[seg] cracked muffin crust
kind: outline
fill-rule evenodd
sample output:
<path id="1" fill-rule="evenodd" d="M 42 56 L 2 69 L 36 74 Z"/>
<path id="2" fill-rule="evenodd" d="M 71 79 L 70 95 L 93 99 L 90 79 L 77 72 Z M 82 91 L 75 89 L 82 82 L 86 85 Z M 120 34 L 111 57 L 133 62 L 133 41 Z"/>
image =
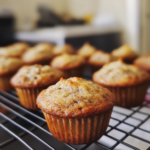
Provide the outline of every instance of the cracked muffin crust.
<path id="1" fill-rule="evenodd" d="M 91 81 L 88 81 L 81 78 L 75 77 L 67 79 L 67 80 L 62 78 L 61 80 L 54 85 L 49 87 L 41 92 L 37 99 L 37 104 L 40 109 L 44 112 L 48 114 L 57 116 L 62 117 L 75 117 L 79 118 L 84 117 L 98 115 L 101 113 L 104 113 L 111 110 L 113 108 L 114 102 L 114 97 L 112 93 L 108 90 Z"/>
<path id="2" fill-rule="evenodd" d="M 77 52 L 77 54 L 87 59 L 96 51 L 96 48 L 88 43 L 85 43 Z"/>
<path id="3" fill-rule="evenodd" d="M 101 69 L 93 74 L 93 81 L 100 84 L 100 85 L 109 86 L 119 86 L 121 87 L 126 86 L 130 86 L 135 85 L 141 83 L 142 83 L 149 80 L 149 75 L 148 73 L 133 65 L 129 65 L 124 63 L 120 60 L 119 61 L 113 62 L 110 63 L 103 66 L 102 69 Z"/>
<path id="4" fill-rule="evenodd" d="M 139 57 L 134 61 L 134 65 L 138 66 L 140 68 L 149 72 L 150 74 L 150 54 L 147 54 L 143 55 Z"/>
<path id="5" fill-rule="evenodd" d="M 113 57 L 117 59 L 122 58 L 123 60 L 129 62 L 127 61 L 132 62 L 137 56 L 136 52 L 127 45 L 122 45 L 122 46 L 112 51 L 112 53 L 111 53 Z"/>
<path id="6" fill-rule="evenodd" d="M 13 77 L 11 80 L 11 84 L 15 87 L 29 88 L 30 87 L 45 87 L 51 84 L 56 83 L 61 77 L 65 77 L 64 76 L 62 72 L 47 65 L 43 66 L 41 65 L 37 65 L 38 64 L 34 65 L 28 66 L 23 66 Z"/>
<path id="7" fill-rule="evenodd" d="M 75 68 L 80 66 L 84 64 L 85 62 L 84 58 L 80 56 L 76 55 L 64 54 L 59 56 L 58 56 L 54 58 L 50 64 L 51 66 L 55 68 L 64 70 L 67 69 Z"/>
<path id="8" fill-rule="evenodd" d="M 60 55 L 65 53 L 70 54 L 74 54 L 75 52 L 74 48 L 70 45 L 68 44 L 66 44 L 62 46 L 55 46 L 53 49 L 54 56 L 55 55 Z"/>
<path id="9" fill-rule="evenodd" d="M 31 48 L 26 52 L 23 54 L 22 59 L 25 64 L 41 64 L 45 62 L 50 62 L 50 61 L 53 57 L 54 55 L 52 51 L 53 50 L 48 49 L 50 48 L 45 48 L 44 46 L 40 45 L 41 46 L 37 47 L 36 46 Z"/>
<path id="10" fill-rule="evenodd" d="M 21 57 L 22 54 L 26 51 L 28 51 L 26 50 L 30 47 L 29 46 L 27 43 L 21 42 L 20 43 L 16 43 L 9 46 L 4 47 L 0 47 L 0 56 L 11 57 Z"/>
<path id="11" fill-rule="evenodd" d="M 105 64 L 110 62 L 111 60 L 111 55 L 109 53 L 105 53 L 105 52 L 98 50 L 100 51 L 97 51 L 93 54 L 91 55 L 88 61 L 88 63 L 94 65 L 99 66 L 103 66 Z"/>
<path id="12" fill-rule="evenodd" d="M 12 58 L 4 57 L 0 57 L 0 75 L 4 75 L 8 74 L 13 73 L 19 69 L 23 64 L 22 60 L 17 58 Z"/>

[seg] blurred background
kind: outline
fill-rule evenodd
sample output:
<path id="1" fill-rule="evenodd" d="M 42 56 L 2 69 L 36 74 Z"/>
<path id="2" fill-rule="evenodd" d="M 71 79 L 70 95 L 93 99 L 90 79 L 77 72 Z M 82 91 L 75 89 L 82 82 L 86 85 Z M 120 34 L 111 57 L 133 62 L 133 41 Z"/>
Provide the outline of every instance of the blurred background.
<path id="1" fill-rule="evenodd" d="M 149 1 L 135 0 L 112 0 L 114 1 L 106 0 L 41 0 L 0 0 L 0 47 L 18 41 L 24 41 L 33 44 L 44 41 L 45 42 L 50 42 L 59 45 L 63 45 L 64 43 L 68 43 L 72 44 L 76 48 L 82 47 L 83 43 L 88 42 L 98 48 L 109 52 L 123 44 L 129 44 L 138 54 L 144 53 L 148 53 L 150 47 L 149 36 L 150 34 L 148 25 L 149 25 L 150 10 L 148 9 Z"/>

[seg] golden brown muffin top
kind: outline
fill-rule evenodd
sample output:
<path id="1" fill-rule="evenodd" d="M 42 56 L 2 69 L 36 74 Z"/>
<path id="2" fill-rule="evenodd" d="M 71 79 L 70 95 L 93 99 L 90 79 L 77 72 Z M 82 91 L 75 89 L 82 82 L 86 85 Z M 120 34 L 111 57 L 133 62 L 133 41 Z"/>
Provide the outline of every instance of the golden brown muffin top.
<path id="1" fill-rule="evenodd" d="M 49 43 L 43 42 L 44 43 L 39 43 L 33 47 L 39 50 L 47 49 L 48 50 L 52 51 L 53 47 L 54 46 Z"/>
<path id="2" fill-rule="evenodd" d="M 68 44 L 66 44 L 62 46 L 55 46 L 53 49 L 53 51 L 54 55 L 58 55 L 66 53 L 71 54 L 75 53 L 75 52 L 74 48 L 70 45 Z"/>
<path id="3" fill-rule="evenodd" d="M 49 62 L 52 58 L 54 56 L 52 51 L 48 49 L 43 48 L 45 47 L 41 48 L 37 48 L 36 46 L 31 48 L 29 50 L 23 54 L 22 59 L 26 64 L 32 64 L 37 63 L 43 60 L 44 61 L 49 60 Z"/>
<path id="4" fill-rule="evenodd" d="M 133 59 L 137 57 L 137 55 L 135 51 L 131 49 L 132 48 L 127 45 L 122 45 L 122 46 L 112 51 L 112 55 L 115 57 L 125 59 Z"/>
<path id="5" fill-rule="evenodd" d="M 147 54 L 143 55 L 136 59 L 134 62 L 135 65 L 143 69 L 150 71 L 150 54 Z"/>
<path id="6" fill-rule="evenodd" d="M 35 64 L 35 65 L 28 66 L 24 66 L 15 74 L 11 80 L 11 84 L 15 87 L 20 87 L 24 88 L 33 87 L 45 87 L 55 83 L 62 77 L 64 77 L 63 73 L 62 72 L 47 65 L 44 66 Z"/>
<path id="7" fill-rule="evenodd" d="M 88 61 L 89 64 L 98 65 L 102 66 L 103 65 L 110 62 L 111 60 L 111 55 L 108 53 L 106 53 L 102 51 L 96 51 L 95 53 L 91 55 Z"/>
<path id="8" fill-rule="evenodd" d="M 3 47 L 0 48 L 0 56 L 11 57 L 20 57 L 29 47 L 30 46 L 26 43 L 20 42 L 21 43 L 16 43 L 9 46 Z"/>
<path id="9" fill-rule="evenodd" d="M 17 58 L 2 57 L 0 57 L 0 75 L 4 75 L 8 74 L 13 73 L 19 69 L 23 64 L 22 60 Z"/>
<path id="10" fill-rule="evenodd" d="M 119 60 L 120 61 L 112 62 L 103 66 L 102 69 L 101 69 L 93 74 L 93 81 L 100 84 L 100 85 L 109 86 L 130 86 L 138 84 L 149 80 L 149 74 L 146 72 L 133 65 L 129 65 L 124 63 Z"/>
<path id="11" fill-rule="evenodd" d="M 39 95 L 37 99 L 37 104 L 40 109 L 45 112 L 49 114 L 58 116 L 63 117 L 85 117 L 89 116 L 98 115 L 105 112 L 113 110 L 112 109 L 114 104 L 114 100 L 115 100 L 113 95 L 110 91 L 103 87 L 91 81 L 85 80 L 81 78 L 75 77 L 73 77 L 66 80 L 67 79 L 62 79 L 54 85 L 53 86 L 49 86 L 47 89 L 42 91 Z"/>
<path id="12" fill-rule="evenodd" d="M 85 43 L 78 51 L 77 53 L 85 58 L 89 58 L 96 50 L 96 48 L 92 46 L 88 43 Z"/>
<path id="13" fill-rule="evenodd" d="M 84 58 L 78 55 L 74 55 L 64 54 L 59 56 L 58 56 L 53 59 L 50 65 L 55 68 L 60 69 L 68 69 L 75 68 L 84 64 L 85 62 Z"/>

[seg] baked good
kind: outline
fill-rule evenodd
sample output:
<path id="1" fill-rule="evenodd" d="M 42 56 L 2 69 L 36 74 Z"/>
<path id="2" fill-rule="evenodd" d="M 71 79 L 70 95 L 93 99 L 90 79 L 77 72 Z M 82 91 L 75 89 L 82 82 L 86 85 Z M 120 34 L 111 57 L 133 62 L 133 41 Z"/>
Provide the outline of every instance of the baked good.
<path id="1" fill-rule="evenodd" d="M 50 50 L 51 52 L 53 49 L 53 45 L 49 43 L 43 42 L 41 43 L 39 43 L 34 46 L 34 48 L 41 50 L 46 49 Z"/>
<path id="2" fill-rule="evenodd" d="M 50 131 L 54 137 L 61 141 L 71 144 L 80 144 L 91 143 L 98 140 L 104 133 L 107 128 L 111 114 L 114 103 L 114 97 L 112 93 L 108 90 L 99 85 L 92 82 L 93 81 L 89 81 L 76 77 L 66 79 L 62 79 L 54 85 L 49 87 L 45 90 L 44 90 L 38 95 L 37 102 L 38 107 L 43 111 L 45 117 Z"/>
<path id="3" fill-rule="evenodd" d="M 16 58 L 0 57 L 0 90 L 9 91 L 13 89 L 11 85 L 10 84 L 10 79 L 13 75 L 23 64 L 23 61 L 22 63 L 21 59 Z"/>
<path id="4" fill-rule="evenodd" d="M 86 59 L 88 59 L 96 50 L 97 49 L 88 43 L 85 43 L 77 52 L 77 54 L 85 58 Z"/>
<path id="5" fill-rule="evenodd" d="M 53 50 L 50 50 L 47 46 L 43 46 L 41 45 L 39 46 L 35 46 L 31 48 L 26 52 L 23 54 L 22 59 L 25 64 L 31 64 L 29 65 L 34 64 L 43 64 L 41 65 L 49 64 L 49 63 L 53 57 L 54 55 L 52 51 Z"/>
<path id="6" fill-rule="evenodd" d="M 63 73 L 60 71 L 53 68 L 48 65 L 42 66 L 43 65 L 39 65 L 35 64 L 37 65 L 25 66 L 24 66 L 12 77 L 11 82 L 12 86 L 15 88 L 20 99 L 20 103 L 25 107 L 29 109 L 35 110 L 37 109 L 36 102 L 35 103 L 37 95 L 44 89 L 48 87 L 50 85 L 54 84 L 62 77 L 64 77 Z"/>
<path id="7" fill-rule="evenodd" d="M 93 81 L 97 83 L 102 86 L 107 87 L 116 97 L 116 105 L 124 107 L 134 107 L 142 104 L 144 100 L 146 92 L 148 87 L 149 81 L 150 78 L 148 73 L 133 65 L 126 64 L 119 60 L 120 61 L 112 62 L 110 63 L 105 65 L 98 71 L 93 74 Z"/>
<path id="8" fill-rule="evenodd" d="M 104 65 L 112 61 L 112 58 L 110 54 L 108 53 L 103 52 L 105 51 L 100 51 L 100 50 L 95 52 L 89 57 L 88 62 L 88 63 L 92 70 L 94 72 L 98 70 Z"/>
<path id="9" fill-rule="evenodd" d="M 135 65 L 144 70 L 149 72 L 150 74 L 150 54 L 146 54 L 144 55 L 143 55 L 134 60 L 134 65 Z"/>
<path id="10" fill-rule="evenodd" d="M 9 46 L 4 47 L 0 47 L 0 56 L 9 57 L 17 57 L 17 58 L 21 57 L 21 56 L 29 47 L 30 46 L 26 43 L 22 42 L 18 43 L 16 43 Z"/>
<path id="11" fill-rule="evenodd" d="M 68 44 L 64 44 L 66 45 L 59 46 L 59 45 L 54 47 L 53 50 L 53 52 L 55 56 L 60 55 L 65 53 L 70 54 L 74 54 L 75 52 L 74 48 L 70 45 Z"/>
<path id="12" fill-rule="evenodd" d="M 136 53 L 132 48 L 127 45 L 122 45 L 122 46 L 118 48 L 113 50 L 112 53 L 111 53 L 114 58 L 115 59 L 119 59 L 119 58 L 123 59 L 124 62 L 128 63 L 132 63 L 135 58 L 137 58 L 137 54 Z"/>
<path id="13" fill-rule="evenodd" d="M 63 71 L 66 77 L 66 78 L 75 76 L 79 77 L 82 76 L 83 69 L 85 62 L 84 58 L 80 56 L 76 55 L 65 54 L 61 55 L 60 55 L 56 57 L 52 60 L 50 64 L 52 67 L 60 70 Z"/>

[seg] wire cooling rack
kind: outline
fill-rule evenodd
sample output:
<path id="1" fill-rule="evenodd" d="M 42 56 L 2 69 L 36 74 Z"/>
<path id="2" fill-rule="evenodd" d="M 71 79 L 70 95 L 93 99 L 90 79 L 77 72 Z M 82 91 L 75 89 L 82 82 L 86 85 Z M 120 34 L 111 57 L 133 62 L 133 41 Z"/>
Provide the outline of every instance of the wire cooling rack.
<path id="1" fill-rule="evenodd" d="M 40 150 L 50 150 L 48 149 L 56 150 L 54 149 L 61 150 L 110 150 L 150 150 L 150 88 L 149 88 L 146 96 L 143 105 L 132 109 L 127 109 L 115 106 L 112 113 L 108 128 L 104 135 L 96 142 L 88 145 L 85 144 L 81 145 L 70 145 L 59 141 L 53 137 L 49 131 L 45 120 L 41 111 L 31 111 L 26 109 L 19 104 L 19 100 L 15 91 L 7 92 L 0 91 L 0 101 L 1 111 L 3 108 L 3 112 L 0 113 L 0 150 L 11 150 L 9 149 L 18 150 L 28 150 L 26 149 L 33 150 L 31 149 Z"/>

